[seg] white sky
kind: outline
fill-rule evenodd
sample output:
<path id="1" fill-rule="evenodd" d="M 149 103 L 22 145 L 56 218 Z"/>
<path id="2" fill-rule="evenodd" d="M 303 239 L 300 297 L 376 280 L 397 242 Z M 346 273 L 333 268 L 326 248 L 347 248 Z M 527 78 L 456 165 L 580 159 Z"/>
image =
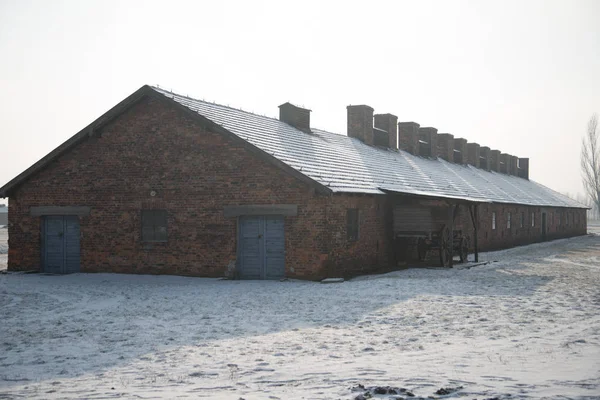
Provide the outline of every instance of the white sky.
<path id="1" fill-rule="evenodd" d="M 580 143 L 590 116 L 600 110 L 600 1 L 410 1 L 370 2 L 198 1 L 0 1 L 0 185 L 4 184 L 141 86 L 154 83 L 181 93 L 276 117 L 279 105 L 286 101 L 312 108 L 312 126 L 345 134 L 347 104 L 369 104 L 378 113 L 390 112 L 408 120 L 522 157 L 530 157 L 530 177 L 560 192 L 582 192 L 579 164 Z"/>

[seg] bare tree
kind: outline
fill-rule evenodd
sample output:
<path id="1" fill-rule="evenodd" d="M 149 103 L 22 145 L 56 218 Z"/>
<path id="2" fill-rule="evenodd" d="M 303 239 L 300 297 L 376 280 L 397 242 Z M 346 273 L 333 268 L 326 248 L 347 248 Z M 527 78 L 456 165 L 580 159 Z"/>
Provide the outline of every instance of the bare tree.
<path id="1" fill-rule="evenodd" d="M 582 175 L 584 187 L 588 196 L 593 203 L 596 209 L 600 209 L 600 146 L 599 139 L 600 133 L 598 130 L 598 115 L 594 114 L 590 119 L 588 125 L 587 132 L 582 141 L 581 161 Z"/>

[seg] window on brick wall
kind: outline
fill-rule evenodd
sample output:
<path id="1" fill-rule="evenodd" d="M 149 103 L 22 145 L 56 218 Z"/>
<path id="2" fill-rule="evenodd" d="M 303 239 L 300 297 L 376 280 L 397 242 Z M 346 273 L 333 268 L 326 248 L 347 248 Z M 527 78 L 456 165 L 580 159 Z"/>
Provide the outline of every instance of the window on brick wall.
<path id="1" fill-rule="evenodd" d="M 520 228 L 523 228 L 525 224 L 525 214 L 526 213 L 522 212 L 521 213 Z"/>
<path id="2" fill-rule="evenodd" d="M 534 227 L 535 227 L 535 214 L 533 211 L 531 214 L 531 226 Z"/>
<path id="3" fill-rule="evenodd" d="M 558 226 L 561 226 L 562 222 L 562 214 L 559 213 L 558 216 Z"/>
<path id="4" fill-rule="evenodd" d="M 496 228 L 496 212 L 492 212 L 492 230 L 495 230 Z"/>
<path id="5" fill-rule="evenodd" d="M 508 212 L 507 217 L 507 229 L 510 229 L 511 227 L 511 214 L 512 213 Z"/>
<path id="6" fill-rule="evenodd" d="M 566 221 L 565 226 L 569 226 L 569 214 L 567 211 L 566 216 Z"/>
<path id="7" fill-rule="evenodd" d="M 347 241 L 357 241 L 359 238 L 359 209 L 347 209 Z"/>
<path id="8" fill-rule="evenodd" d="M 167 210 L 142 210 L 142 241 L 147 242 L 167 242 Z"/>
<path id="9" fill-rule="evenodd" d="M 551 227 L 554 223 L 554 215 L 552 211 L 550 214 L 549 223 L 549 224 Z"/>

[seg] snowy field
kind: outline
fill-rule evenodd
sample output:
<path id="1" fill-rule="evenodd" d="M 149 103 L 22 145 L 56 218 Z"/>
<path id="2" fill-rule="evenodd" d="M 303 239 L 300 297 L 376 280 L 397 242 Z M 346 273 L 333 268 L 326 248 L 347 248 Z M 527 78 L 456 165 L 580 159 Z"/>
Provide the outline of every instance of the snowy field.
<path id="1" fill-rule="evenodd" d="M 418 397 L 480 399 L 596 399 L 600 398 L 600 236 L 587 236 L 484 254 L 482 258 L 496 262 L 467 269 L 413 269 L 328 285 L 309 282 L 224 281 L 194 278 L 96 274 L 53 276 L 16 274 L 0 275 L 0 399 L 108 398 L 343 399 L 358 399 L 364 390 L 351 391 L 358 386 L 393 386 L 407 389 Z M 447 395 L 434 395 L 439 388 L 461 388 Z"/>

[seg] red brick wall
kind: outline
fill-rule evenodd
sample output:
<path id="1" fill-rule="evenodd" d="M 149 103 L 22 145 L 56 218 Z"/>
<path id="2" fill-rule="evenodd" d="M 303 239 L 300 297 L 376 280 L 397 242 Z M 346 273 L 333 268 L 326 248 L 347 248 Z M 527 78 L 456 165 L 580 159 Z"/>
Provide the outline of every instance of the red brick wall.
<path id="1" fill-rule="evenodd" d="M 110 272 L 223 276 L 228 265 L 236 261 L 236 218 L 224 218 L 223 207 L 229 205 L 270 204 L 298 204 L 298 216 L 285 218 L 286 276 L 309 279 L 337 276 L 345 277 L 389 269 L 395 260 L 392 227 L 391 201 L 388 196 L 342 194 L 327 196 L 316 194 L 313 188 L 251 154 L 236 142 L 220 134 L 208 131 L 182 112 L 155 99 L 146 98 L 104 128 L 101 136 L 91 137 L 46 167 L 11 194 L 9 205 L 9 253 L 8 266 L 10 270 L 34 270 L 40 268 L 41 218 L 29 216 L 31 206 L 91 206 L 91 215 L 81 218 L 81 263 L 83 272 Z M 504 225 L 502 205 L 482 205 L 480 209 L 480 249 L 505 247 L 541 240 L 538 207 L 535 228 L 514 229 L 509 233 L 501 229 Z M 148 244 L 141 241 L 141 209 L 162 207 L 168 211 L 168 242 Z M 548 220 L 549 238 L 585 234 L 585 211 L 568 211 L 580 215 L 578 226 L 572 216 L 559 227 Z M 347 240 L 346 213 L 348 208 L 358 208 L 360 221 L 359 240 L 352 242 Z M 497 230 L 485 236 L 492 208 L 498 211 Z M 456 226 L 471 226 L 467 211 L 463 211 Z M 515 211 L 512 227 L 518 227 L 519 220 Z"/>
<path id="2" fill-rule="evenodd" d="M 349 277 L 373 272 L 389 270 L 392 258 L 391 234 L 391 211 L 388 199 L 382 195 L 334 195 L 328 205 L 328 240 L 326 244 L 329 256 L 323 267 L 322 276 L 343 277 Z M 346 220 L 347 216 L 347 210 L 357 208 L 359 212 L 359 237 L 357 241 L 348 241 Z"/>
<path id="3" fill-rule="evenodd" d="M 479 229 L 478 236 L 480 251 L 498 249 L 538 242 L 542 241 L 542 213 L 546 213 L 547 223 L 546 240 L 583 235 L 587 233 L 585 210 L 550 207 L 532 207 L 497 204 L 489 205 L 479 205 Z M 496 212 L 496 229 L 492 230 L 492 212 Z M 511 215 L 511 226 L 509 230 L 507 223 L 509 211 Z M 531 212 L 535 214 L 535 227 L 531 222 Z M 558 221 L 559 214 L 563 216 L 563 222 L 559 226 Z M 524 213 L 525 220 L 521 228 L 521 213 Z M 566 224 L 566 215 L 569 215 L 569 225 Z"/>
<path id="4" fill-rule="evenodd" d="M 347 276 L 371 270 L 387 263 L 384 225 L 384 196 L 317 195 L 312 188 L 251 154 L 241 146 L 220 134 L 209 132 L 179 111 L 153 99 L 145 99 L 104 128 L 101 137 L 92 137 L 55 161 L 20 187 L 10 198 L 9 270 L 32 270 L 40 268 L 41 218 L 28 215 L 31 206 L 91 206 L 90 216 L 80 218 L 82 272 L 110 272 L 223 276 L 227 267 L 236 257 L 236 219 L 223 217 L 223 206 L 254 204 L 298 204 L 298 216 L 285 218 L 287 276 L 312 279 L 330 276 Z M 168 212 L 168 243 L 150 243 L 141 242 L 141 211 L 145 208 L 165 208 Z M 349 244 L 346 239 L 346 208 L 360 208 L 361 229 L 359 241 Z"/>
<path id="5" fill-rule="evenodd" d="M 532 207 L 497 204 L 479 204 L 478 209 L 478 240 L 479 252 L 506 248 L 538 242 L 542 241 L 541 215 L 543 211 L 547 216 L 547 240 L 583 235 L 587 233 L 585 210 L 547 207 Z M 417 265 L 416 239 L 399 239 L 395 243 L 396 262 L 400 265 Z M 439 227 L 446 223 L 449 210 L 447 202 L 436 200 L 427 200 L 411 198 L 407 200 L 400 197 L 395 200 L 400 204 L 417 204 L 424 207 L 430 207 L 437 211 L 433 214 L 437 216 L 436 222 Z M 475 233 L 468 207 L 460 205 L 454 224 L 454 230 L 459 230 L 470 238 L 471 252 L 474 252 L 474 239 Z M 424 263 L 428 265 L 439 264 L 439 255 L 437 251 L 428 251 Z M 492 212 L 496 212 L 496 229 L 492 230 Z M 531 212 L 535 212 L 535 226 L 531 226 Z M 525 221 L 521 229 L 521 212 L 525 212 Z M 507 223 L 509 211 L 511 215 L 511 226 L 509 230 Z M 562 224 L 558 226 L 558 215 L 562 215 Z M 566 214 L 569 214 L 569 224 L 566 225 Z"/>

